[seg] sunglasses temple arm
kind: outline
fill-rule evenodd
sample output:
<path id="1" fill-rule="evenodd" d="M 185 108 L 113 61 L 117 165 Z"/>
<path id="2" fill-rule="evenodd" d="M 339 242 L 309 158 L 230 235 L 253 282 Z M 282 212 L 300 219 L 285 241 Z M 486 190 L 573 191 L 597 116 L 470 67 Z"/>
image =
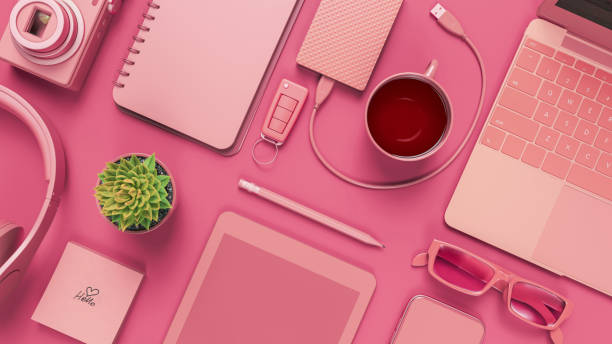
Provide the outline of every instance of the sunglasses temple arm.
<path id="1" fill-rule="evenodd" d="M 413 258 L 412 262 L 412 266 L 415 267 L 423 267 L 428 265 L 428 254 L 427 252 L 423 252 L 423 253 L 418 254 Z"/>
<path id="2" fill-rule="evenodd" d="M 549 332 L 550 337 L 553 343 L 556 344 L 563 344 L 564 338 L 563 334 L 560 328 L 557 328 Z"/>

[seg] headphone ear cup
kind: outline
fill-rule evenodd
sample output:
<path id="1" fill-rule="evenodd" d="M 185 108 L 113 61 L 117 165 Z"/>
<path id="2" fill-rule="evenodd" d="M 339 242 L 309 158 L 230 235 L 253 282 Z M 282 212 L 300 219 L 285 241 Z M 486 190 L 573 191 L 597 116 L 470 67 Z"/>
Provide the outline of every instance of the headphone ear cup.
<path id="1" fill-rule="evenodd" d="M 23 228 L 8 221 L 0 220 L 0 266 L 2 266 L 9 258 L 16 249 L 18 245 L 17 245 Z"/>

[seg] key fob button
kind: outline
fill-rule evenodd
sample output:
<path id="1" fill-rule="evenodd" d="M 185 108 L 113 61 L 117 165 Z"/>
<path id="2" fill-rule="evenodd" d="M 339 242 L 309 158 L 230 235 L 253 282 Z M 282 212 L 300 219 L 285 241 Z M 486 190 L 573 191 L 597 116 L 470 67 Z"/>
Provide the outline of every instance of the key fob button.
<path id="1" fill-rule="evenodd" d="M 286 123 L 279 120 L 275 118 L 272 118 L 269 125 L 269 128 L 281 134 L 283 133 L 286 127 Z"/>
<path id="2" fill-rule="evenodd" d="M 286 123 L 288 122 L 292 114 L 292 112 L 282 107 L 278 106 L 275 110 L 274 115 L 273 113 L 273 118 L 275 118 Z"/>
<path id="3" fill-rule="evenodd" d="M 295 108 L 298 102 L 295 100 L 285 95 L 281 95 L 278 102 L 278 106 L 286 109 L 292 112 Z"/>

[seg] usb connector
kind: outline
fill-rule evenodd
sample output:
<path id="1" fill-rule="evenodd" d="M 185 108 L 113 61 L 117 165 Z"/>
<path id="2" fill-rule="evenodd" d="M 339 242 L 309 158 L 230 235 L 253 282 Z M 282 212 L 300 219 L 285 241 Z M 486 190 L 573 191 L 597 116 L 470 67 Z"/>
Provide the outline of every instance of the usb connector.
<path id="1" fill-rule="evenodd" d="M 444 7 L 438 3 L 433 8 L 430 12 L 438 21 L 438 23 L 448 31 L 453 34 L 463 38 L 465 35 L 464 31 L 461 25 L 457 19 L 448 11 Z"/>
<path id="2" fill-rule="evenodd" d="M 442 15 L 446 12 L 446 10 L 443 6 L 438 3 L 434 7 L 430 12 L 436 19 L 440 19 Z"/>

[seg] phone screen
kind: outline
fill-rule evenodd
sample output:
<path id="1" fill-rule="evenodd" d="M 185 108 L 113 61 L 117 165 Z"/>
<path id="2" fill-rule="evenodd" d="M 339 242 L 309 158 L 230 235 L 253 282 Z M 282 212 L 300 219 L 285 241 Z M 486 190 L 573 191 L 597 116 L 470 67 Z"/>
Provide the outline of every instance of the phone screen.
<path id="1" fill-rule="evenodd" d="M 430 297 L 419 295 L 411 299 L 406 308 L 397 328 L 392 340 L 392 344 L 411 344 L 415 343 L 424 344 L 445 344 L 449 343 L 458 344 L 481 344 L 484 333 L 484 326 L 480 320 L 474 317 Z"/>

